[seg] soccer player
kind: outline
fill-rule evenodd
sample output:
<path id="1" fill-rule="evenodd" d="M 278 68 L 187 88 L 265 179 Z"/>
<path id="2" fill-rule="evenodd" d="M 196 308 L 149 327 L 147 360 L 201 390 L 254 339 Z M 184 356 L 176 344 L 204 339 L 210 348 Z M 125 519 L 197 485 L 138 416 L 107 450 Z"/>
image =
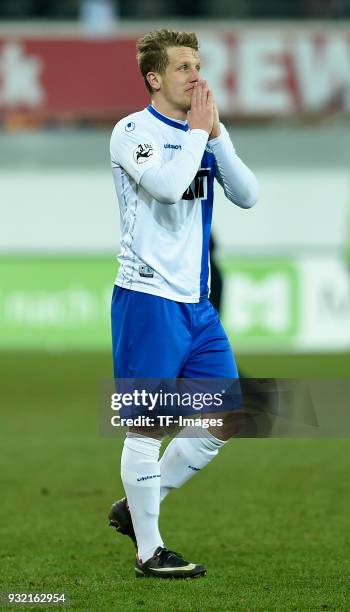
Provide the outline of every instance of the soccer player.
<path id="1" fill-rule="evenodd" d="M 233 353 L 217 312 L 209 301 L 209 242 L 212 213 L 214 178 L 218 180 L 228 200 L 242 208 L 251 208 L 257 200 L 257 182 L 253 174 L 238 156 L 226 130 L 220 121 L 213 94 L 201 76 L 197 37 L 194 33 L 176 32 L 163 29 L 146 34 L 137 44 L 137 61 L 151 99 L 150 106 L 119 121 L 113 130 L 110 149 L 113 175 L 120 209 L 121 239 L 120 265 L 112 299 L 112 335 L 115 378 L 194 379 L 216 377 L 235 379 L 238 375 Z M 204 565 L 187 562 L 181 555 L 166 548 L 158 527 L 160 503 L 172 489 L 178 488 L 213 459 L 233 432 L 224 427 L 200 428 L 200 432 L 182 432 L 170 442 L 159 462 L 162 433 L 132 426 L 127 433 L 121 459 L 121 475 L 126 497 L 113 504 L 109 514 L 110 524 L 131 537 L 137 549 L 135 575 L 169 578 L 199 577 L 207 572 Z"/>

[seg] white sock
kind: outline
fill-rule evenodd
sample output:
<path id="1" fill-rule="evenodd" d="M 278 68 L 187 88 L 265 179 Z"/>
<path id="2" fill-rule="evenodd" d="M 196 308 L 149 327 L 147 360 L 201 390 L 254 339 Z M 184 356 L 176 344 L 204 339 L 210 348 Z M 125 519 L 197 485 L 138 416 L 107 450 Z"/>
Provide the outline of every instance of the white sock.
<path id="1" fill-rule="evenodd" d="M 220 440 L 212 435 L 208 430 L 201 427 L 186 427 L 183 431 L 170 442 L 163 455 L 160 461 L 161 482 L 160 497 L 161 502 L 167 495 L 171 489 L 180 487 L 196 473 L 207 465 L 218 453 L 219 448 L 225 444 L 225 441 Z"/>
<path id="2" fill-rule="evenodd" d="M 143 562 L 152 557 L 157 547 L 164 546 L 158 526 L 160 499 L 160 469 L 158 460 L 161 441 L 129 432 L 125 440 L 121 460 L 121 476 L 126 494 L 136 537 L 138 548 L 138 556 Z"/>

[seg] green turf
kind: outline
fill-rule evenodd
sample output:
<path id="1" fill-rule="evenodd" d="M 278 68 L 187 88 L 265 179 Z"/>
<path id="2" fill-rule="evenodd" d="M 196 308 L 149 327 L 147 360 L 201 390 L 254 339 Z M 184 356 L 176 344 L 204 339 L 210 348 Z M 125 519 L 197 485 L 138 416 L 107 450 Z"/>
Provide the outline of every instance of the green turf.
<path id="1" fill-rule="evenodd" d="M 244 439 L 231 441 L 210 466 L 167 499 L 162 506 L 161 529 L 167 544 L 190 559 L 207 564 L 208 576 L 201 580 L 180 582 L 137 580 L 133 577 L 133 550 L 131 544 L 106 526 L 106 510 L 122 491 L 118 475 L 121 440 L 102 439 L 98 432 L 99 379 L 111 376 L 109 355 L 9 355 L 0 355 L 2 419 L 1 435 L 0 574 L 0 591 L 67 592 L 70 599 L 66 609 L 97 610 L 268 610 L 350 610 L 350 490 L 348 485 L 350 465 L 350 441 L 346 439 Z M 331 357 L 246 358 L 240 362 L 248 374 L 258 376 L 349 376 L 348 355 Z M 35 606 L 26 609 L 52 609 Z"/>

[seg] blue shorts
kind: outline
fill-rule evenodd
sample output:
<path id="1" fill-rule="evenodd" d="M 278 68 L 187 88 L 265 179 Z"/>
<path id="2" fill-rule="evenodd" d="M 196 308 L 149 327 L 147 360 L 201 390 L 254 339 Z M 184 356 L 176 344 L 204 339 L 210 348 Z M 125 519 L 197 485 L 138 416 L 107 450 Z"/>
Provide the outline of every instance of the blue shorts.
<path id="1" fill-rule="evenodd" d="M 117 391 L 130 394 L 136 389 L 145 389 L 149 392 L 181 392 L 181 400 L 187 392 L 195 399 L 207 392 L 212 396 L 224 386 L 225 400 L 215 411 L 212 402 L 205 412 L 223 411 L 223 405 L 227 405 L 229 410 L 236 409 L 241 403 L 240 389 L 237 392 L 238 373 L 231 347 L 216 310 L 207 298 L 195 304 L 182 303 L 153 295 L 126 289 L 115 286 L 112 301 L 112 332 L 114 373 Z M 148 414 L 146 408 L 138 408 L 133 404 L 128 408 L 122 407 L 120 414 L 124 417 L 136 417 L 141 414 Z M 194 401 L 190 401 L 186 407 L 174 408 L 174 413 L 185 415 L 193 414 L 196 410 Z M 158 403 L 154 415 L 169 414 L 169 404 L 166 408 Z"/>
<path id="2" fill-rule="evenodd" d="M 113 293 L 111 310 L 114 378 L 189 378 L 193 379 L 204 378 L 238 378 L 238 371 L 230 344 L 217 312 L 208 298 L 193 304 L 178 302 L 150 294 L 125 289 L 115 285 Z"/>

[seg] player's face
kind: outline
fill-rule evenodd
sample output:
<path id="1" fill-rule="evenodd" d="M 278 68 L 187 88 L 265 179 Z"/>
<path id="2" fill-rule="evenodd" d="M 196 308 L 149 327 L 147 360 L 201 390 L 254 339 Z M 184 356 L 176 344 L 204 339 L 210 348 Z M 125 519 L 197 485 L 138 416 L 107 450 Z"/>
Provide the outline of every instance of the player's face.
<path id="1" fill-rule="evenodd" d="M 160 76 L 160 93 L 167 103 L 175 109 L 186 113 L 190 109 L 192 92 L 195 82 L 199 82 L 200 59 L 199 54 L 196 50 L 186 47 L 172 47 L 167 49 L 169 61 L 164 74 Z"/>

